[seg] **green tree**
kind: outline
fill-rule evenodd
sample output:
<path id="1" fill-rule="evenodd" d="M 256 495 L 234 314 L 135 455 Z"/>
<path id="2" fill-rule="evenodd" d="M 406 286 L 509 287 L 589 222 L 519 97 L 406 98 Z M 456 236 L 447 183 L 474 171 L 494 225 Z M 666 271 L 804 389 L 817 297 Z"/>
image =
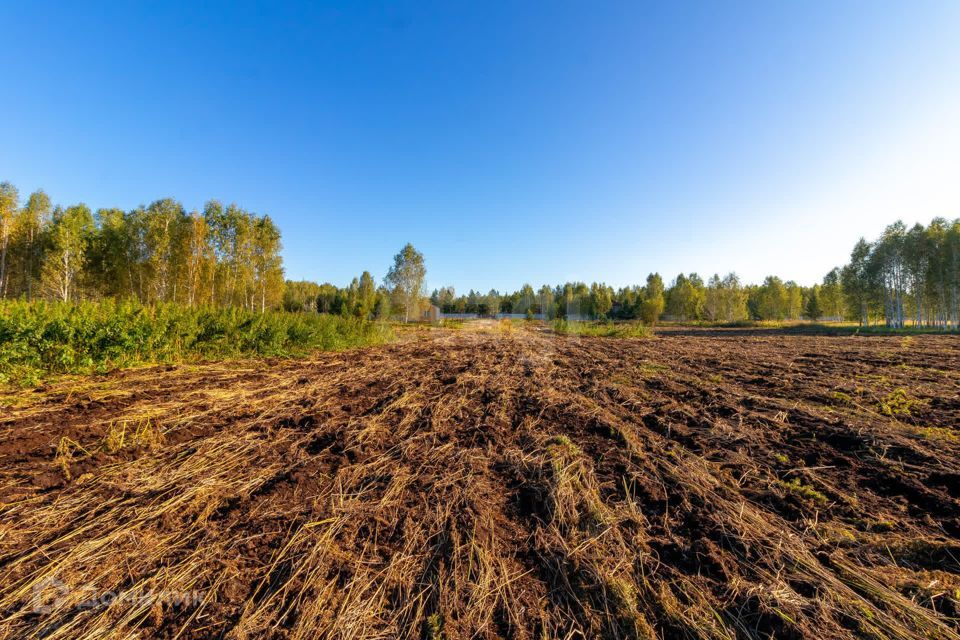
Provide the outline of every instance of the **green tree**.
<path id="1" fill-rule="evenodd" d="M 49 196 L 40 189 L 30 195 L 26 204 L 21 210 L 18 222 L 14 229 L 14 250 L 19 276 L 17 284 L 18 289 L 17 293 L 25 295 L 29 299 L 33 299 L 35 286 L 40 277 L 40 268 L 43 256 L 43 233 L 50 221 L 52 206 Z"/>
<path id="2" fill-rule="evenodd" d="M 848 308 L 856 311 L 861 326 L 867 326 L 869 322 L 869 313 L 874 291 L 874 280 L 870 268 L 871 245 L 862 237 L 857 243 L 852 251 L 850 263 L 843 268 L 841 274 L 842 287 L 847 301 Z"/>
<path id="3" fill-rule="evenodd" d="M 613 307 L 613 293 L 611 288 L 602 283 L 592 283 L 590 290 L 590 304 L 592 311 L 592 315 L 598 318 L 604 319 Z"/>
<path id="4" fill-rule="evenodd" d="M 282 260 L 280 256 L 281 242 L 280 230 L 275 226 L 269 216 L 264 216 L 254 221 L 250 252 L 252 256 L 252 287 L 255 295 L 259 300 L 259 307 L 262 314 L 269 307 L 273 307 L 280 303 L 283 289 L 283 273 Z"/>
<path id="5" fill-rule="evenodd" d="M 844 318 L 845 314 L 845 308 L 841 278 L 842 272 L 841 268 L 833 268 L 824 278 L 819 291 L 819 302 L 822 308 L 823 315 L 829 318 L 840 320 Z"/>
<path id="6" fill-rule="evenodd" d="M 803 289 L 796 282 L 790 281 L 785 284 L 787 295 L 786 317 L 792 320 L 796 320 L 800 318 L 804 309 Z"/>
<path id="7" fill-rule="evenodd" d="M 434 296 L 432 296 L 431 301 L 445 313 L 453 313 L 456 296 L 455 289 L 452 287 L 443 287 L 434 292 Z"/>
<path id="8" fill-rule="evenodd" d="M 147 302 L 162 302 L 175 299 L 175 275 L 181 257 L 180 232 L 185 214 L 182 206 L 170 197 L 152 203 L 145 209 L 141 208 L 134 212 L 133 217 L 135 235 L 143 285 L 141 294 Z"/>
<path id="9" fill-rule="evenodd" d="M 215 276 L 215 258 L 207 218 L 194 210 L 184 222 L 183 241 L 186 245 L 183 269 L 183 288 L 185 292 L 187 304 L 192 306 L 208 302 L 213 302 L 211 290 L 213 280 Z"/>
<path id="10" fill-rule="evenodd" d="M 643 323 L 651 326 L 656 324 L 664 311 L 666 305 L 664 283 L 659 273 L 650 273 L 647 278 L 642 300 L 640 304 L 640 317 Z"/>
<path id="11" fill-rule="evenodd" d="M 697 274 L 693 273 L 688 276 L 680 273 L 675 280 L 673 285 L 666 294 L 666 307 L 669 314 L 682 321 L 700 319 L 705 295 L 705 289 L 701 278 Z"/>
<path id="12" fill-rule="evenodd" d="M 374 313 L 377 300 L 376 284 L 372 276 L 368 271 L 364 271 L 361 276 L 358 283 L 356 316 L 360 318 L 369 319 Z"/>
<path id="13" fill-rule="evenodd" d="M 815 322 L 819 320 L 822 316 L 822 310 L 820 304 L 820 287 L 814 285 L 811 289 L 808 295 L 804 312 L 807 318 Z"/>
<path id="14" fill-rule="evenodd" d="M 282 308 L 287 311 L 294 312 L 317 312 L 317 300 L 320 290 L 320 285 L 311 281 L 290 281 L 286 281 L 282 298 Z"/>
<path id="15" fill-rule="evenodd" d="M 779 277 L 773 276 L 768 276 L 762 285 L 753 290 L 754 300 L 754 309 L 759 320 L 784 320 L 790 312 L 791 300 L 790 293 L 787 287 Z"/>
<path id="16" fill-rule="evenodd" d="M 703 310 L 705 317 L 713 321 L 733 322 L 745 319 L 747 315 L 747 295 L 735 273 L 730 273 L 722 279 L 716 274 L 710 279 L 705 292 Z"/>
<path id="17" fill-rule="evenodd" d="M 323 283 L 318 290 L 316 300 L 316 308 L 319 313 L 328 314 L 337 313 L 336 303 L 338 296 L 338 291 L 336 287 L 329 283 Z"/>
<path id="18" fill-rule="evenodd" d="M 130 236 L 125 213 L 119 209 L 98 209 L 94 217 L 97 231 L 91 239 L 87 248 L 86 267 L 91 287 L 100 295 L 106 297 L 120 297 L 133 294 L 132 273 L 133 265 L 130 260 L 128 243 Z"/>
<path id="19" fill-rule="evenodd" d="M 408 242 L 394 258 L 394 263 L 388 272 L 385 280 L 386 284 L 395 300 L 403 307 L 405 321 L 409 321 L 412 315 L 416 317 L 419 310 L 420 301 L 423 296 L 423 289 L 426 271 L 423 255 Z"/>
<path id="20" fill-rule="evenodd" d="M 537 304 L 537 298 L 531 285 L 525 283 L 521 288 L 517 302 L 513 306 L 512 313 L 526 314 L 528 310 L 534 309 Z"/>
<path id="21" fill-rule="evenodd" d="M 376 301 L 374 307 L 374 318 L 378 320 L 387 320 L 391 315 L 391 305 L 389 292 L 383 287 L 378 287 L 376 295 Z"/>
<path id="22" fill-rule="evenodd" d="M 84 203 L 64 209 L 58 209 L 54 211 L 49 240 L 49 250 L 41 272 L 41 282 L 46 295 L 54 299 L 67 302 L 78 298 L 78 283 L 82 275 L 86 259 L 86 252 L 94 227 L 93 217 L 89 208 Z"/>
<path id="23" fill-rule="evenodd" d="M 8 182 L 1 182 L 0 187 L 0 297 L 5 297 L 7 293 L 9 277 L 8 266 L 8 259 L 9 247 L 19 203 L 19 193 L 15 186 Z"/>
<path id="24" fill-rule="evenodd" d="M 931 236 L 923 225 L 917 224 L 906 233 L 903 242 L 903 266 L 905 270 L 906 284 L 912 293 L 911 300 L 914 310 L 914 323 L 919 326 L 924 321 L 924 313 L 928 287 L 928 280 L 930 273 L 930 262 L 935 250 L 931 243 Z"/>
<path id="25" fill-rule="evenodd" d="M 905 314 L 906 280 L 905 258 L 906 229 L 901 220 L 888 226 L 873 247 L 868 259 L 868 268 L 882 295 L 883 312 L 886 325 L 892 327 L 903 327 Z"/>
<path id="26" fill-rule="evenodd" d="M 555 297 L 553 289 L 545 284 L 539 290 L 537 294 L 538 304 L 540 311 L 545 319 L 551 320 L 555 317 L 556 313 Z"/>
<path id="27" fill-rule="evenodd" d="M 484 298 L 482 303 L 483 307 L 481 313 L 488 316 L 494 316 L 499 312 L 500 304 L 500 295 L 496 290 L 491 289 Z"/>

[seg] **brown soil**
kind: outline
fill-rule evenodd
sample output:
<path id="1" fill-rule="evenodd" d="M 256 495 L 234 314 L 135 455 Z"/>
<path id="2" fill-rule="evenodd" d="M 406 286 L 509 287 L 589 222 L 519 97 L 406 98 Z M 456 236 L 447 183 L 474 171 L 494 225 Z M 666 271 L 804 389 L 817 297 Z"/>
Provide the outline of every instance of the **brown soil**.
<path id="1" fill-rule="evenodd" d="M 731 331 L 675 332 L 644 340 L 565 338 L 529 331 L 439 331 L 403 344 L 291 361 L 137 369 L 96 378 L 77 378 L 0 397 L 0 638 L 520 638 L 960 638 L 960 339 L 945 336 L 879 337 L 802 336 Z"/>

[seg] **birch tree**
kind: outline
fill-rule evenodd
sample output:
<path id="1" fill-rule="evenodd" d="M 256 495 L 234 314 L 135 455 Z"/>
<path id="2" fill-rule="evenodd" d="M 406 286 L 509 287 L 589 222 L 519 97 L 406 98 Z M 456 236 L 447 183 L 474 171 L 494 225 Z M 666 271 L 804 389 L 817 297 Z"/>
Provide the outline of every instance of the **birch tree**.
<path id="1" fill-rule="evenodd" d="M 418 316 L 420 300 L 423 296 L 423 289 L 426 271 L 423 255 L 408 243 L 394 258 L 394 263 L 389 270 L 384 282 L 394 298 L 403 308 L 405 321 L 409 322 L 410 318 Z"/>
<path id="2" fill-rule="evenodd" d="M 78 298 L 79 281 L 86 262 L 86 252 L 94 226 L 93 217 L 89 208 L 84 203 L 64 209 L 55 209 L 50 230 L 49 249 L 41 271 L 41 284 L 47 296 L 56 300 L 68 302 Z"/>
<path id="3" fill-rule="evenodd" d="M 0 297 L 6 297 L 9 281 L 8 258 L 10 243 L 19 202 L 19 192 L 10 182 L 1 182 L 0 187 Z"/>

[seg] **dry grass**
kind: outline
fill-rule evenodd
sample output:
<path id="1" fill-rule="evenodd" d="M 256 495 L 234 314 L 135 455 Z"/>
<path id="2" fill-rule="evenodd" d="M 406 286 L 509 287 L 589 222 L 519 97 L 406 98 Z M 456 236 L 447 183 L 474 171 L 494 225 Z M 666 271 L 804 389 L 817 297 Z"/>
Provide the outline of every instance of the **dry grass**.
<path id="1" fill-rule="evenodd" d="M 854 408 L 856 426 L 819 412 L 813 398 L 829 398 L 838 381 L 818 378 L 820 364 L 798 364 L 813 342 L 756 343 L 745 353 L 742 340 L 705 342 L 683 338 L 636 341 L 568 340 L 497 326 L 493 331 L 432 331 L 419 341 L 296 362 L 135 370 L 101 380 L 64 380 L 11 409 L 0 425 L 9 434 L 0 471 L 0 637 L 93 638 L 596 638 L 958 638 L 956 536 L 902 501 L 904 495 L 942 518 L 958 517 L 956 500 L 934 483 L 960 468 L 958 444 L 946 439 L 935 457 L 922 438 L 872 407 Z M 792 399 L 763 394 L 758 369 L 776 369 L 770 379 L 790 377 Z M 819 347 L 855 369 L 868 360 L 842 340 Z M 928 403 L 911 405 L 931 425 L 946 417 Z M 117 596 L 89 607 L 91 597 L 107 593 Z M 927 337 L 918 335 L 911 349 L 921 353 Z"/>

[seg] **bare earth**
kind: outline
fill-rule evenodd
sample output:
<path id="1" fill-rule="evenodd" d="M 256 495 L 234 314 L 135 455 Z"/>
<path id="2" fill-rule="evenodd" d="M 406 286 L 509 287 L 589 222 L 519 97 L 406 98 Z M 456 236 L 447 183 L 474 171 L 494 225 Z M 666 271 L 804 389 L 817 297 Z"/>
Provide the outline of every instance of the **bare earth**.
<path id="1" fill-rule="evenodd" d="M 526 329 L 503 333 L 493 329 L 431 332 L 400 344 L 301 360 L 151 368 L 59 382 L 35 391 L 8 391 L 0 400 L 0 638 L 569 638 L 960 638 L 960 338 L 946 336 L 836 337 L 737 331 L 674 331 L 643 340 L 559 337 Z"/>

